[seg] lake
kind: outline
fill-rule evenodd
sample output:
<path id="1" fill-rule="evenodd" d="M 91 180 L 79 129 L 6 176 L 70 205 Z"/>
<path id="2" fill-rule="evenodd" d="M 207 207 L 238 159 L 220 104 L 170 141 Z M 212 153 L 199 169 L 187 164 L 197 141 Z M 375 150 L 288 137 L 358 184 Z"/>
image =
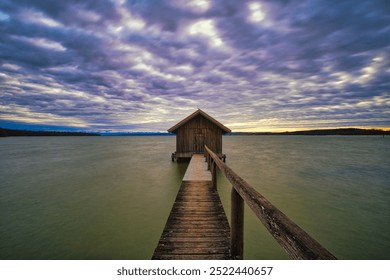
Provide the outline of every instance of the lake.
<path id="1" fill-rule="evenodd" d="M 175 137 L 165 136 L 106 137 L 18 137 L 0 138 L 0 259 L 150 259 L 164 227 L 188 163 L 172 163 L 170 155 L 175 149 Z M 276 206 L 339 259 L 390 259 L 390 137 L 356 136 L 224 136 L 223 143 L 228 165 Z M 245 207 L 245 259 L 289 259 L 286 254 L 247 207 Z M 230 213 L 230 185 L 222 174 L 218 174 L 218 188 L 226 213 Z"/>

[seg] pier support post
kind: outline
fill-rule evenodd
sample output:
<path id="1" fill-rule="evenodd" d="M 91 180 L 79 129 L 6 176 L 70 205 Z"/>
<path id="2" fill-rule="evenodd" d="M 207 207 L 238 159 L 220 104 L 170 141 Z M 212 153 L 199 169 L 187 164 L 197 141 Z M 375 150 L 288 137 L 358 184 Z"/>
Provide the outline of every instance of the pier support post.
<path id="1" fill-rule="evenodd" d="M 244 232 L 243 234 L 244 228 L 244 201 L 232 185 L 231 198 L 231 254 L 234 259 L 243 260 L 243 250 L 244 243 L 243 245 Z"/>
<path id="2" fill-rule="evenodd" d="M 212 184 L 214 188 L 217 188 L 217 166 L 214 160 L 212 158 L 211 163 L 211 168 L 212 180 Z"/>

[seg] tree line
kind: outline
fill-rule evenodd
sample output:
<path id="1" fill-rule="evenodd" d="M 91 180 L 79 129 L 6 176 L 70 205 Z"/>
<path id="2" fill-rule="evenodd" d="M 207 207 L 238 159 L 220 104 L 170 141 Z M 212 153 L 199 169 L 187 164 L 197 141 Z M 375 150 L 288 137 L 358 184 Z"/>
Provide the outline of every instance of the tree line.
<path id="1" fill-rule="evenodd" d="M 8 129 L 4 128 L 0 128 L 0 137 L 19 136 L 100 136 L 100 135 L 96 133 L 76 132 L 53 131 L 40 131 L 22 130 Z"/>

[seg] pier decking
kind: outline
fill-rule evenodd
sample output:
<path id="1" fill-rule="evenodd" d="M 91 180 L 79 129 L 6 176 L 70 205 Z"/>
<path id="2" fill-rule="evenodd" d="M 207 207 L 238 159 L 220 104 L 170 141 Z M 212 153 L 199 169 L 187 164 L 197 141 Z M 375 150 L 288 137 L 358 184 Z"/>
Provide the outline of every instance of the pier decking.
<path id="1" fill-rule="evenodd" d="M 216 187 L 213 186 L 211 173 L 207 168 L 207 164 L 203 155 L 198 154 L 194 154 L 191 159 L 190 163 L 185 174 L 180 188 L 164 229 L 158 244 L 151 259 L 231 259 L 230 248 L 230 227 L 217 191 Z"/>

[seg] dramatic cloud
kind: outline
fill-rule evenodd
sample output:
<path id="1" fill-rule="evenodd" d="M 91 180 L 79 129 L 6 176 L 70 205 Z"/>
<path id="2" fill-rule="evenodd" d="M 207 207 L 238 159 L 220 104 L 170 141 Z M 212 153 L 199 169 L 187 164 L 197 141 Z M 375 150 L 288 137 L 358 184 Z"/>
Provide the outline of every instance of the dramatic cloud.
<path id="1" fill-rule="evenodd" d="M 178 0 L 75 0 L 63 1 L 29 0 L 18 1 L 2 0 L 0 6 L 0 126 L 17 127 L 22 126 L 92 130 L 163 131 L 200 107 L 235 131 L 264 131 L 335 127 L 390 127 L 390 6 L 386 0 L 342 0 L 338 1 L 316 0 L 265 0 L 257 1 L 211 0 L 184 1 Z"/>

